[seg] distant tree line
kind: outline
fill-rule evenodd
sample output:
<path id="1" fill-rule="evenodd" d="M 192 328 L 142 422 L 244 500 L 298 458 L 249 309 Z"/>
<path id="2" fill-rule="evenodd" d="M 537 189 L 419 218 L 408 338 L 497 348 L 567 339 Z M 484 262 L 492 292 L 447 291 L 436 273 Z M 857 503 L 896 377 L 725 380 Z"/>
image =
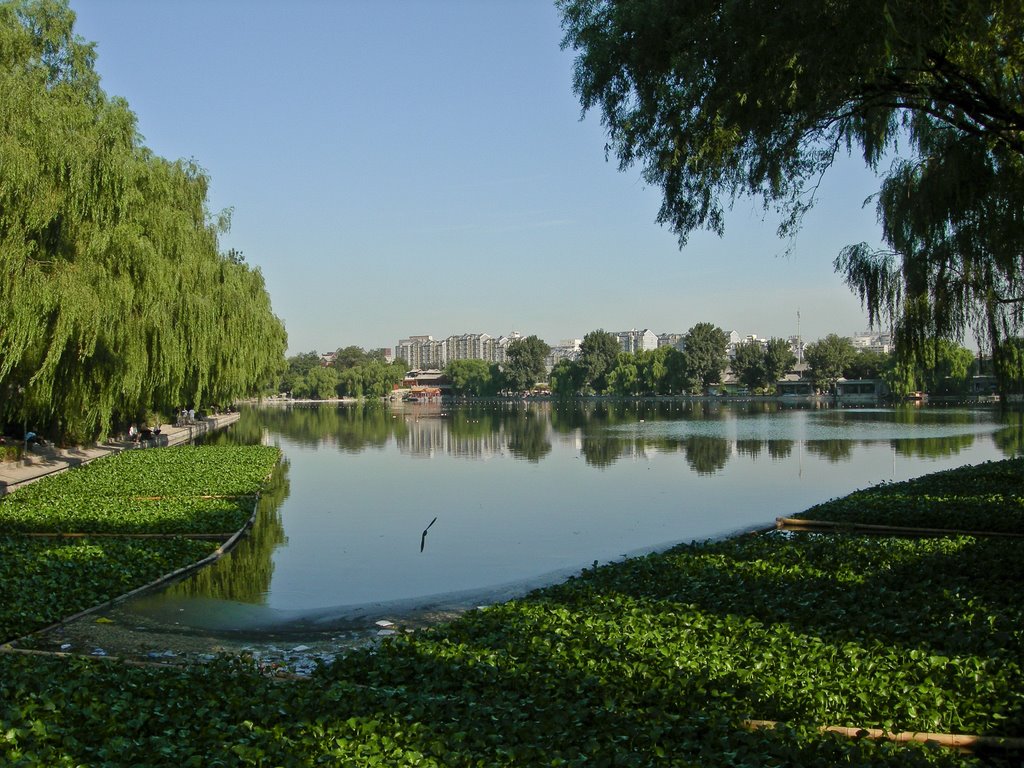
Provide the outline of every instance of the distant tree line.
<path id="1" fill-rule="evenodd" d="M 855 242 L 838 252 L 832 264 L 865 306 L 871 322 L 884 321 L 894 330 L 904 381 L 934 369 L 935 339 L 961 340 L 969 330 L 991 356 L 1002 393 L 1012 390 L 1024 321 L 1024 270 L 1022 266 L 1024 179 L 1024 17 L 1019 0 L 952 0 L 930 4 L 919 0 L 862 0 L 753 2 L 632 0 L 557 0 L 565 33 L 563 45 L 575 52 L 574 87 L 584 110 L 597 110 L 607 131 L 606 155 L 617 159 L 621 170 L 639 168 L 646 182 L 663 192 L 657 220 L 673 230 L 683 245 L 695 229 L 724 233 L 727 209 L 740 197 L 751 197 L 782 216 L 778 233 L 787 238 L 797 231 L 825 176 L 843 154 L 859 155 L 881 184 L 873 199 L 884 247 Z"/>
<path id="2" fill-rule="evenodd" d="M 443 369 L 455 396 L 487 397 L 523 394 L 546 382 L 554 395 L 676 396 L 699 395 L 721 382 L 728 370 L 750 394 L 774 395 L 778 384 L 798 363 L 789 341 L 781 338 L 739 343 L 731 360 L 728 354 L 729 336 L 720 328 L 707 322 L 694 325 L 684 336 L 678 348 L 668 347 L 624 353 L 615 334 L 599 329 L 585 335 L 575 360 L 561 359 L 548 374 L 545 363 L 550 347 L 534 335 L 511 342 L 504 364 L 477 359 L 454 360 Z M 919 391 L 945 395 L 968 394 L 972 375 L 995 372 L 990 364 L 984 367 L 970 350 L 946 340 L 935 340 L 921 353 L 911 355 L 856 348 L 850 339 L 831 333 L 804 348 L 805 377 L 821 392 L 831 392 L 839 379 L 883 379 L 895 395 Z M 288 369 L 280 379 L 279 391 L 297 398 L 327 399 L 339 396 L 386 397 L 402 380 L 408 364 L 401 359 L 387 365 L 383 349 L 368 351 L 352 346 L 337 350 L 332 364 L 326 367 L 317 351 L 304 353 L 288 358 Z M 1024 392 L 1024 342 L 1007 344 L 1004 379 L 1016 382 L 1016 391 Z"/>
<path id="3" fill-rule="evenodd" d="M 849 339 L 831 334 L 806 346 L 804 357 L 810 368 L 810 375 L 816 386 L 823 391 L 830 390 L 838 379 L 876 378 L 884 380 L 894 394 L 903 395 L 920 390 L 935 395 L 961 395 L 969 393 L 972 376 L 982 373 L 995 374 L 991 364 L 984 366 L 971 350 L 944 339 L 933 339 L 926 345 L 908 354 L 901 349 L 888 353 L 877 351 L 856 349 Z M 1020 346 L 1009 343 L 1007 349 L 1016 349 Z"/>
<path id="4" fill-rule="evenodd" d="M 324 365 L 320 354 L 315 351 L 299 354 L 288 358 L 287 369 L 280 378 L 278 391 L 296 398 L 327 399 L 336 397 L 377 398 L 389 395 L 403 380 L 408 368 L 407 362 L 399 358 L 387 364 L 384 349 L 364 350 L 356 345 L 337 349 L 331 365 Z M 451 361 L 444 370 L 454 394 L 461 396 L 494 396 L 504 393 L 520 393 L 528 391 L 547 378 L 545 359 L 550 351 L 550 346 L 534 335 L 512 341 L 506 353 L 506 361 L 500 364 L 474 359 Z"/>
<path id="5" fill-rule="evenodd" d="M 513 340 L 509 345 L 504 363 L 491 363 L 487 361 L 474 359 L 453 361 L 446 366 L 445 373 L 450 382 L 453 393 L 459 396 L 494 396 L 504 394 L 518 395 L 533 390 L 535 386 L 548 380 L 546 361 L 551 346 L 535 335 Z"/>
<path id="6" fill-rule="evenodd" d="M 722 373 L 730 362 L 727 354 L 728 336 L 722 329 L 710 323 L 698 323 L 684 335 L 681 349 L 666 347 L 632 353 L 622 351 L 616 335 L 602 330 L 595 330 L 585 335 L 576 360 L 560 360 L 551 371 L 551 388 L 554 393 L 565 396 L 577 394 L 654 395 L 685 395 L 703 392 L 707 387 L 720 381 Z"/>
<path id="7" fill-rule="evenodd" d="M 107 97 L 95 70 L 95 48 L 73 33 L 74 15 L 65 2 L 24 1 L 0 2 L 0 298 L 0 421 L 7 432 L 27 428 L 71 443 L 93 439 L 151 415 L 168 415 L 175 407 L 224 403 L 262 390 L 283 366 L 287 337 L 282 323 L 273 313 L 261 273 L 246 264 L 238 251 L 221 253 L 217 237 L 228 227 L 228 214 L 212 218 L 207 209 L 208 177 L 194 162 L 159 158 L 142 144 L 135 116 L 123 99 Z"/>
<path id="8" fill-rule="evenodd" d="M 336 351 L 333 362 L 329 365 L 324 365 L 320 353 L 313 351 L 298 354 L 287 358 L 287 368 L 279 379 L 277 391 L 299 399 L 329 399 L 339 397 L 382 397 L 388 395 L 403 379 L 408 365 L 401 359 L 387 363 L 385 350 L 377 348 L 367 351 L 357 346 L 347 346 Z"/>

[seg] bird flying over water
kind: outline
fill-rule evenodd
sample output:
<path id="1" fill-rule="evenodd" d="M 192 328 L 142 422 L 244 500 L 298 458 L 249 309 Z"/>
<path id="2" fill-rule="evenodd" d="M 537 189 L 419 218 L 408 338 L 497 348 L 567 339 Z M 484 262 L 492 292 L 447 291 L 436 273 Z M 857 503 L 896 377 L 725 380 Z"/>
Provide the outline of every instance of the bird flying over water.
<path id="1" fill-rule="evenodd" d="M 420 552 L 424 552 L 425 540 L 429 529 L 436 521 L 438 517 L 435 516 L 428 526 L 424 529 L 422 533 L 421 540 Z"/>

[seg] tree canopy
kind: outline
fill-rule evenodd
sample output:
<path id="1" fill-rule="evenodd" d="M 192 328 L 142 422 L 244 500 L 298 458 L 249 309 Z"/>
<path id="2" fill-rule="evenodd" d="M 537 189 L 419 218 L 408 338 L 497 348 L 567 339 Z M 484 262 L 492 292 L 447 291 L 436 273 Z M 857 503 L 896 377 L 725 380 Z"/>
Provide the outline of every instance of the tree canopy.
<path id="1" fill-rule="evenodd" d="M 495 395 L 499 383 L 500 375 L 496 365 L 487 361 L 478 359 L 462 359 L 449 362 L 443 371 L 450 382 L 453 393 L 460 395 L 472 395 L 476 396 Z"/>
<path id="2" fill-rule="evenodd" d="M 639 164 L 646 179 L 664 192 L 658 220 L 676 232 L 682 245 L 695 228 L 723 233 L 726 209 L 738 196 L 750 195 L 783 214 L 780 235 L 793 232 L 813 200 L 820 179 L 841 152 L 856 150 L 875 171 L 895 155 L 898 160 L 885 172 L 876 203 L 887 251 L 854 244 L 837 256 L 835 266 L 864 301 L 872 321 L 889 319 L 907 345 L 921 345 L 933 335 L 957 337 L 970 327 L 999 354 L 1000 341 L 1020 329 L 1024 315 L 1024 277 L 1022 271 L 1024 164 L 1024 19 L 1019 0 L 838 0 L 826 3 L 705 0 L 683 3 L 654 0 L 558 0 L 565 32 L 563 45 L 577 50 L 574 84 L 584 110 L 599 109 L 609 136 L 608 150 L 624 169 Z"/>
<path id="3" fill-rule="evenodd" d="M 590 332 L 585 335 L 580 346 L 579 354 L 577 359 L 584 371 L 583 379 L 585 386 L 591 387 L 596 393 L 603 393 L 608 388 L 608 376 L 616 366 L 621 347 L 615 334 L 599 329 Z"/>
<path id="4" fill-rule="evenodd" d="M 683 337 L 683 353 L 691 391 L 699 391 L 719 381 L 728 363 L 727 349 L 728 337 L 722 329 L 711 323 L 703 322 L 692 326 Z"/>
<path id="5" fill-rule="evenodd" d="M 64 2 L 53 0 L 11 0 L 0 4 L 0 251 L 0 417 L 6 423 L 23 424 L 70 439 L 97 437 L 149 410 L 167 410 L 185 403 L 217 403 L 260 391 L 283 366 L 286 338 L 283 324 L 273 314 L 262 276 L 234 253 L 220 253 L 218 236 L 227 227 L 228 215 L 211 216 L 206 207 L 209 178 L 194 162 L 160 159 L 141 143 L 134 115 L 122 99 L 108 98 L 100 87 L 93 46 L 73 33 L 74 15 Z"/>
<path id="6" fill-rule="evenodd" d="M 550 350 L 550 346 L 534 334 L 527 337 L 513 340 L 509 345 L 506 355 L 506 361 L 502 370 L 505 388 L 519 392 L 530 390 L 538 382 L 546 379 L 546 367 L 545 360 Z"/>
<path id="7" fill-rule="evenodd" d="M 850 340 L 833 333 L 806 346 L 804 356 L 811 369 L 813 379 L 820 388 L 831 389 L 853 361 L 855 356 L 855 348 Z"/>

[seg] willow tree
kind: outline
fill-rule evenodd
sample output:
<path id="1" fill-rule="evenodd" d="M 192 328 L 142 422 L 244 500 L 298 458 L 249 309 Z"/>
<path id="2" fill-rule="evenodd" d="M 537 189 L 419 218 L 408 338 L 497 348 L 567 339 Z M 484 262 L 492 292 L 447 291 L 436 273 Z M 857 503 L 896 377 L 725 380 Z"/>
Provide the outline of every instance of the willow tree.
<path id="1" fill-rule="evenodd" d="M 898 161 L 884 173 L 877 204 L 888 251 L 876 252 L 864 245 L 845 250 L 836 261 L 836 267 L 862 296 L 874 320 L 885 317 L 894 323 L 909 348 L 934 334 L 957 336 L 972 327 L 997 347 L 1001 338 L 1020 329 L 1022 300 L 1020 236 L 1024 142 L 1024 12 L 1018 0 L 833 0 L 826 2 L 736 0 L 559 0 L 565 32 L 564 45 L 576 49 L 575 87 L 585 111 L 598 108 L 609 135 L 608 149 L 624 169 L 639 163 L 647 180 L 664 191 L 657 221 L 674 229 L 682 245 L 695 228 L 723 232 L 726 208 L 739 196 L 751 195 L 782 214 L 781 236 L 792 233 L 813 201 L 818 183 L 842 152 L 857 151 L 875 171 L 895 155 Z"/>
<path id="2" fill-rule="evenodd" d="M 0 2 L 0 248 L 0 390 L 2 419 L 78 440 L 99 435 L 145 411 L 247 393 L 283 359 L 284 330 L 272 312 L 260 274 L 219 254 L 220 224 L 206 212 L 208 179 L 193 163 L 160 159 L 141 144 L 135 117 L 123 100 L 106 97 L 94 68 L 94 49 L 73 34 L 74 15 L 63 2 L 40 0 L 36 2 Z"/>

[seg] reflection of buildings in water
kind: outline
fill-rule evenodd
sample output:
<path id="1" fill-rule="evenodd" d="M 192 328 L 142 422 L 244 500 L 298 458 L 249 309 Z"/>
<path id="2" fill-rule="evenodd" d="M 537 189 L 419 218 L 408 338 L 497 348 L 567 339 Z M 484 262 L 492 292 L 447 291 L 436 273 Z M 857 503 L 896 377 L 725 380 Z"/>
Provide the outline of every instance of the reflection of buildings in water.
<path id="1" fill-rule="evenodd" d="M 489 429 L 485 435 L 453 435 L 447 421 L 441 416 L 430 416 L 423 418 L 406 417 L 406 435 L 396 438 L 396 444 L 400 452 L 423 458 L 428 458 L 436 454 L 441 454 L 474 459 L 488 459 L 500 454 L 504 451 L 507 441 L 503 431 L 493 431 Z"/>
<path id="2" fill-rule="evenodd" d="M 461 436 L 455 437 L 448 433 L 448 453 L 454 456 L 477 459 L 488 459 L 503 453 L 507 442 L 505 436 L 500 433 L 490 433 L 485 436 Z"/>
<path id="3" fill-rule="evenodd" d="M 406 435 L 396 438 L 396 444 L 400 452 L 410 454 L 414 456 L 428 458 L 437 453 L 447 453 L 448 433 L 446 426 L 439 417 L 433 415 L 423 418 L 406 416 Z"/>
<path id="4" fill-rule="evenodd" d="M 462 458 L 486 460 L 507 453 L 515 457 L 538 461 L 550 451 L 551 427 L 547 421 L 513 416 L 497 421 L 486 417 L 439 411 L 439 412 L 405 413 L 405 433 L 395 438 L 396 446 L 401 453 L 427 458 L 439 454 Z"/>

